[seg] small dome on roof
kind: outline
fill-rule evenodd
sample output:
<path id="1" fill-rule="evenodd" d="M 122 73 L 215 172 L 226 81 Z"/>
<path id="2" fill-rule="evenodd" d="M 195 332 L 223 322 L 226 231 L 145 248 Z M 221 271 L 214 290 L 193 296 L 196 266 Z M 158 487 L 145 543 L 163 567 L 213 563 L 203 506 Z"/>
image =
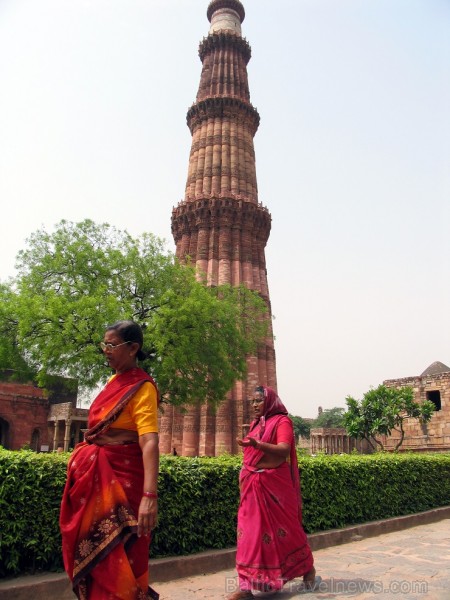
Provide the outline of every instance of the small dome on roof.
<path id="1" fill-rule="evenodd" d="M 421 375 L 421 377 L 436 375 L 450 371 L 450 367 L 446 366 L 446 365 L 439 361 L 434 361 Z"/>

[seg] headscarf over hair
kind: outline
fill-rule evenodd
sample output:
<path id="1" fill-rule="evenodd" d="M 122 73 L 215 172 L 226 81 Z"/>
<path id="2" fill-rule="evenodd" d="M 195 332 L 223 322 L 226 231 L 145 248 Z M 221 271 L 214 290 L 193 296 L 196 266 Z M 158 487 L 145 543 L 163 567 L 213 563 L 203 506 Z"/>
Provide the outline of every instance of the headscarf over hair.
<path id="1" fill-rule="evenodd" d="M 260 436 L 262 436 L 264 432 L 266 420 L 275 415 L 281 414 L 288 415 L 288 411 L 277 394 L 272 388 L 265 386 L 258 386 L 254 391 L 263 393 L 264 398 L 263 415 L 259 418 L 260 428 Z"/>

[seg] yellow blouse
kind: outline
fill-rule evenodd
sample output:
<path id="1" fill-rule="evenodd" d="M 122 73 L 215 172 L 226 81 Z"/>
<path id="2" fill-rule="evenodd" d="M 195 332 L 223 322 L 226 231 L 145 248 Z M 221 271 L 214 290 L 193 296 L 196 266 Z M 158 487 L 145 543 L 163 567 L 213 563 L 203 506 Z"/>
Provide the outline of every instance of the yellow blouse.
<path id="1" fill-rule="evenodd" d="M 157 394 L 155 386 L 147 380 L 138 390 L 122 411 L 119 416 L 110 427 L 113 428 L 137 431 L 138 435 L 142 435 L 148 433 L 158 433 L 157 406 Z M 114 374 L 110 381 L 116 377 Z"/>

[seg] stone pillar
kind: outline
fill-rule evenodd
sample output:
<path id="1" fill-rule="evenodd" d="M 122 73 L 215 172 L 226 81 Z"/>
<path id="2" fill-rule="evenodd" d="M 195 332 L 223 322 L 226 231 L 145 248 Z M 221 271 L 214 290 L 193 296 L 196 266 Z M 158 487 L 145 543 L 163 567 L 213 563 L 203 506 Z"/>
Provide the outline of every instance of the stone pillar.
<path id="1" fill-rule="evenodd" d="M 205 456 L 215 456 L 215 429 L 216 421 L 215 416 L 210 407 L 206 405 L 201 406 L 200 423 L 199 448 L 199 454 Z"/>
<path id="2" fill-rule="evenodd" d="M 53 447 L 53 451 L 57 451 L 58 437 L 59 421 L 55 419 L 54 424 L 54 428 Z"/>
<path id="3" fill-rule="evenodd" d="M 182 456 L 197 456 L 199 452 L 199 441 L 200 419 L 200 411 L 199 407 L 195 407 L 190 410 L 188 414 L 184 415 L 183 422 Z"/>
<path id="4" fill-rule="evenodd" d="M 168 454 L 172 453 L 173 448 L 172 443 L 172 437 L 173 433 L 172 428 L 174 417 L 174 411 L 173 406 L 168 405 L 164 404 L 163 412 L 160 417 L 159 424 L 159 444 L 160 452 L 163 453 Z M 181 451 L 181 447 L 179 450 Z"/>
<path id="5" fill-rule="evenodd" d="M 234 405 L 230 393 L 229 396 L 218 408 L 216 414 L 215 450 L 215 455 L 218 456 L 226 452 L 230 452 L 234 451 L 235 442 L 233 438 L 234 432 L 230 425 L 233 421 L 234 411 Z"/>
<path id="6" fill-rule="evenodd" d="M 69 449 L 70 441 L 71 419 L 69 417 L 65 424 L 64 445 L 64 450 L 66 453 Z"/>

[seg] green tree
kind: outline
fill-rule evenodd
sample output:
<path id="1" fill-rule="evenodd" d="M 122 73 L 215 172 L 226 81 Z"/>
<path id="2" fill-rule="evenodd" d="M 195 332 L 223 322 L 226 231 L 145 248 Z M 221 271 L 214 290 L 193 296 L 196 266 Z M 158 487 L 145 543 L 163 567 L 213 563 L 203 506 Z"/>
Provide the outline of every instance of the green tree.
<path id="1" fill-rule="evenodd" d="M 165 251 L 163 241 L 148 233 L 135 240 L 125 231 L 120 231 L 106 224 L 98 225 L 86 219 L 82 223 L 60 222 L 52 234 L 40 229 L 27 240 L 27 248 L 19 253 L 17 261 L 18 276 L 5 289 L 5 305 L 1 315 L 0 328 L 4 329 L 27 364 L 38 373 L 38 382 L 45 387 L 47 375 L 63 375 L 78 379 L 81 388 L 92 388 L 106 377 L 107 372 L 103 355 L 98 349 L 105 327 L 120 319 L 134 319 L 144 328 L 146 349 L 151 358 L 143 365 L 156 379 L 164 398 L 177 405 L 207 401 L 214 405 L 221 401 L 234 382 L 246 376 L 246 355 L 254 351 L 267 332 L 266 304 L 259 296 L 243 287 L 220 286 L 215 288 L 207 287 L 198 281 L 199 274 L 189 265 L 180 265 L 173 256 Z"/>
<path id="2" fill-rule="evenodd" d="M 336 407 L 329 409 L 325 409 L 313 422 L 311 426 L 313 428 L 337 428 L 344 427 L 344 417 L 345 409 L 340 407 Z"/>
<path id="3" fill-rule="evenodd" d="M 294 433 L 297 439 L 301 436 L 309 439 L 310 433 L 311 425 L 300 416 L 289 415 L 290 419 L 292 420 L 293 424 Z"/>
<path id="4" fill-rule="evenodd" d="M 400 432 L 400 437 L 395 449 L 399 448 L 403 442 L 405 433 L 403 425 L 405 418 L 418 418 L 423 424 L 429 421 L 435 409 L 434 404 L 428 400 L 421 403 L 414 401 L 414 393 L 412 387 L 394 388 L 389 388 L 381 384 L 378 388 L 370 390 L 364 394 L 363 399 L 359 401 L 349 396 L 346 400 L 348 409 L 344 416 L 347 432 L 352 437 L 366 439 L 373 449 L 384 449 L 383 443 L 376 436 L 391 435 L 392 431 Z"/>
<path id="5" fill-rule="evenodd" d="M 26 382 L 33 380 L 36 374 L 29 366 L 17 347 L 17 330 L 18 324 L 15 303 L 16 296 L 8 284 L 4 284 L 0 283 L 0 370 L 3 378 Z"/>

